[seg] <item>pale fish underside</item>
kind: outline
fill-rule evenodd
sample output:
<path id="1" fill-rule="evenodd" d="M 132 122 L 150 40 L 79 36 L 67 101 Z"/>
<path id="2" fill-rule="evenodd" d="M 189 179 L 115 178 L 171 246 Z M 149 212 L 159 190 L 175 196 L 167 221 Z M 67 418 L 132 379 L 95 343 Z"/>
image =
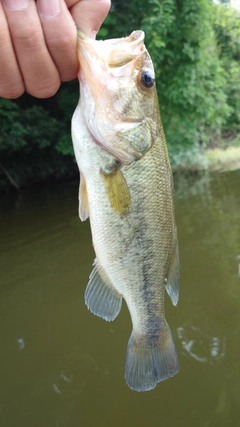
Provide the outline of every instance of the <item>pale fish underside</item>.
<path id="1" fill-rule="evenodd" d="M 126 301 L 131 317 L 133 328 L 127 350 L 125 377 L 127 383 L 133 390 L 144 391 L 153 389 L 157 383 L 175 375 L 180 368 L 170 329 L 165 319 L 164 306 L 165 288 L 175 306 L 178 302 L 179 288 L 179 260 L 177 236 L 174 215 L 172 177 L 168 157 L 166 144 L 159 113 L 152 61 L 144 45 L 144 33 L 136 30 L 128 37 L 103 41 L 91 40 L 78 30 L 78 53 L 80 65 L 79 79 L 80 83 L 80 99 L 72 120 L 72 135 L 75 154 L 80 171 L 79 212 L 81 220 L 90 219 L 93 241 L 96 257 L 85 295 L 85 301 L 90 311 L 108 321 L 114 320 L 121 310 L 122 298 Z"/>

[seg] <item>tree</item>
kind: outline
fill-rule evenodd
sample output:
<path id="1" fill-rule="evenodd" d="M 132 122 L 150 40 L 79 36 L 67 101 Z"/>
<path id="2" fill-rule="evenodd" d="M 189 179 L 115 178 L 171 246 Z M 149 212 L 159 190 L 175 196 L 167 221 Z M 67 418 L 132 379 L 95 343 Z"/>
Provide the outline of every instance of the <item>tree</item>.
<path id="1" fill-rule="evenodd" d="M 0 121 L 1 125 L 0 144 L 0 190 L 13 185 L 17 188 L 50 179 L 54 180 L 71 178 L 78 175 L 78 171 L 76 165 L 71 141 L 70 124 L 71 116 L 78 99 L 78 85 L 68 85 L 68 90 L 65 85 L 56 96 L 47 100 L 37 100 L 25 94 L 24 96 L 15 101 L 10 101 L 0 98 Z M 74 94 L 71 93 L 71 87 L 74 87 Z"/>
<path id="2" fill-rule="evenodd" d="M 231 112 L 225 125 L 225 131 L 233 135 L 235 135 L 240 132 L 240 78 L 239 80 L 240 72 L 240 11 L 231 7 L 220 5 L 215 5 L 215 10 L 214 29 L 217 40 L 218 54 L 225 72 L 226 77 L 225 82 L 224 91 L 227 97 L 227 103 L 231 108 Z"/>

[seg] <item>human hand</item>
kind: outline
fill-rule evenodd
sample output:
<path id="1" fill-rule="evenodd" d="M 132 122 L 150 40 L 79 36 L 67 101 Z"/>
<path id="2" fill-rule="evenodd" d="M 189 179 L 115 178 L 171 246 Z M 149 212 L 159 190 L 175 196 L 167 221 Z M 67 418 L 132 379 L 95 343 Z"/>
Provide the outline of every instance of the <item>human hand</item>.
<path id="1" fill-rule="evenodd" d="M 77 77 L 78 63 L 76 49 L 77 38 L 76 33 L 76 24 L 86 35 L 94 37 L 110 9 L 110 0 L 0 0 L 0 97 L 10 99 L 20 97 L 25 91 L 38 98 L 45 98 L 55 95 L 62 81 L 69 81 Z"/>

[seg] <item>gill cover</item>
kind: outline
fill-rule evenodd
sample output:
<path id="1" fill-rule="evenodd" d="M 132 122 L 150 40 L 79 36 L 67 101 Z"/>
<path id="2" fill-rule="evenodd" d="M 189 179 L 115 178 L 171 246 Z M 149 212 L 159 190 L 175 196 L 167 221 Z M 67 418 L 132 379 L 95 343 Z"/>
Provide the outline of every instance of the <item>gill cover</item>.
<path id="1" fill-rule="evenodd" d="M 156 135 L 156 115 L 155 102 L 156 94 L 153 64 L 144 44 L 144 32 L 139 30 L 133 32 L 130 36 L 119 39 L 113 39 L 102 41 L 90 39 L 78 29 L 78 55 L 81 66 L 79 74 L 81 96 L 80 100 L 81 110 L 87 127 L 96 143 L 113 155 L 116 160 L 126 164 L 141 158 L 151 146 Z"/>

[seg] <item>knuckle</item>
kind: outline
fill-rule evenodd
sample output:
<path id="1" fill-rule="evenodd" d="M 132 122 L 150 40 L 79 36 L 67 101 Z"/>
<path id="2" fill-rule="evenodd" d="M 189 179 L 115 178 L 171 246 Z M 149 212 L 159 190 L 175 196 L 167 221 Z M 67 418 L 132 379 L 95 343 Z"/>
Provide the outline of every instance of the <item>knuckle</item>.
<path id="1" fill-rule="evenodd" d="M 73 47 L 74 41 L 72 37 L 65 35 L 67 36 L 60 36 L 59 34 L 59 37 L 51 38 L 53 39 L 48 40 L 48 46 L 51 51 L 54 50 L 55 52 L 59 53 L 70 52 L 68 51 L 73 49 Z"/>
<path id="2" fill-rule="evenodd" d="M 42 34 L 40 30 L 30 25 L 25 27 L 18 31 L 14 32 L 13 37 L 19 45 L 23 45 L 26 47 L 35 49 L 40 43 L 42 39 Z"/>
<path id="3" fill-rule="evenodd" d="M 48 39 L 48 47 L 52 57 L 53 58 L 59 74 L 62 81 L 69 81 L 74 79 L 77 75 L 78 68 L 78 64 L 76 52 L 76 47 L 75 32 L 74 35 L 58 35 L 53 38 Z"/>

